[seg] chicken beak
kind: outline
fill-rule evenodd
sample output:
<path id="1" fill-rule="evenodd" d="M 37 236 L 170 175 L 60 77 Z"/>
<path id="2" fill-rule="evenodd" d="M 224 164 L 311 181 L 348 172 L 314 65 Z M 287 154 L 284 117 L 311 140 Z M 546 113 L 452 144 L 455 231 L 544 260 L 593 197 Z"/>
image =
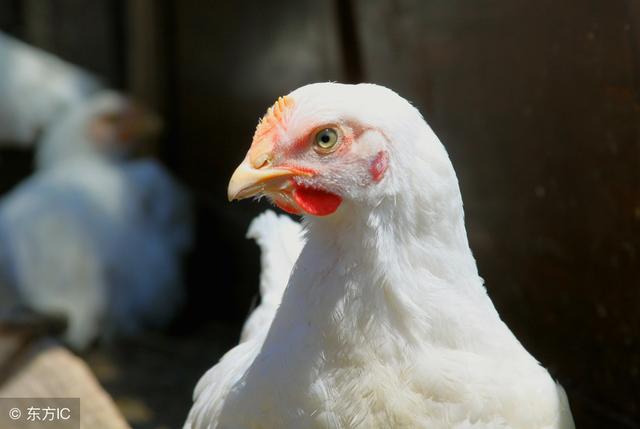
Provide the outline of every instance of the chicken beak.
<path id="1" fill-rule="evenodd" d="M 126 111 L 120 128 L 120 132 L 124 138 L 131 140 L 153 138 L 158 136 L 162 130 L 163 126 L 162 120 L 160 118 L 156 113 L 142 106 L 133 103 Z"/>
<path id="2" fill-rule="evenodd" d="M 298 175 L 306 173 L 290 168 L 277 168 L 266 166 L 259 168 L 253 168 L 247 157 L 237 168 L 230 179 L 228 187 L 228 197 L 229 201 L 238 200 L 255 196 L 262 193 L 275 192 L 282 190 L 286 187 L 286 179 Z"/>

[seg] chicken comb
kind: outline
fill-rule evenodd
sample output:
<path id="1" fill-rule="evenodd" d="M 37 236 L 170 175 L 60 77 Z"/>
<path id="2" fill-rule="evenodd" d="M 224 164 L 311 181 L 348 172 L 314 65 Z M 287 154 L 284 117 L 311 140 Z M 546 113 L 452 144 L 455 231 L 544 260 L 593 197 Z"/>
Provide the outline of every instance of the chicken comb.
<path id="1" fill-rule="evenodd" d="M 276 101 L 267 111 L 266 113 L 259 122 L 254 135 L 254 140 L 255 140 L 273 132 L 278 127 L 286 128 L 286 122 L 289 116 L 289 113 L 294 104 L 293 98 L 286 96 L 281 96 Z"/>

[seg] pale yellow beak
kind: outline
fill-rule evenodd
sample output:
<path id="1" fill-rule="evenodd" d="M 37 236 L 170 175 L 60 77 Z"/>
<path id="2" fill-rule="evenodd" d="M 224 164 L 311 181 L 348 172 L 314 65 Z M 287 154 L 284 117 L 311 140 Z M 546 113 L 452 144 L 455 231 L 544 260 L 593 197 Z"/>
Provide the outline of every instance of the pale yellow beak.
<path id="1" fill-rule="evenodd" d="M 266 166 L 259 168 L 254 168 L 251 164 L 247 157 L 237 168 L 230 179 L 228 187 L 228 197 L 229 201 L 238 200 L 251 197 L 262 193 L 277 192 L 286 188 L 288 178 L 305 173 L 294 169 L 282 168 L 274 168 Z"/>
<path id="2" fill-rule="evenodd" d="M 238 200 L 262 194 L 284 194 L 292 189 L 290 177 L 299 176 L 312 176 L 314 171 L 282 165 L 276 167 L 272 166 L 274 148 L 279 137 L 278 130 L 283 127 L 293 105 L 293 100 L 288 97 L 281 97 L 269 110 L 256 129 L 251 146 L 245 158 L 232 175 L 228 187 L 228 201 Z"/>

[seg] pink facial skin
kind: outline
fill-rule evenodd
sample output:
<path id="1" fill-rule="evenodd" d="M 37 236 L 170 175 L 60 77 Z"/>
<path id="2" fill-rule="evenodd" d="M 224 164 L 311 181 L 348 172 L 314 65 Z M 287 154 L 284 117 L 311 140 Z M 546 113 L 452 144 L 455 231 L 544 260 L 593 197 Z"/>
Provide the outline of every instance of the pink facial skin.
<path id="1" fill-rule="evenodd" d="M 375 182 L 379 182 L 383 177 L 388 167 L 388 156 L 386 151 L 380 151 L 372 162 L 370 168 L 370 173 L 372 178 Z"/>

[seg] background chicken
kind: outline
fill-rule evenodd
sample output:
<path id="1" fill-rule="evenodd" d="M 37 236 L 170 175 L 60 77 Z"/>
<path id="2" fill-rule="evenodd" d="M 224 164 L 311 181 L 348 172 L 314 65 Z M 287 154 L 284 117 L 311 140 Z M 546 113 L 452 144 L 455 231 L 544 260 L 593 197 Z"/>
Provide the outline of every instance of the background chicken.
<path id="1" fill-rule="evenodd" d="M 127 159 L 142 149 L 144 141 L 158 131 L 159 121 L 153 114 L 142 109 L 120 94 L 103 91 L 74 106 L 63 118 L 57 120 L 45 131 L 36 155 L 38 171 L 0 202 L 0 241 L 5 284 L 17 290 L 27 305 L 40 312 L 61 314 L 68 317 L 67 340 L 77 348 L 84 348 L 99 336 L 120 333 L 136 333 L 143 327 L 164 325 L 171 319 L 182 301 L 181 260 L 191 241 L 189 200 L 183 190 L 156 161 Z"/>
<path id="2" fill-rule="evenodd" d="M 278 100 L 258 125 L 251 148 L 229 182 L 229 199 L 265 195 L 287 211 L 304 214 L 309 232 L 307 242 L 295 266 L 280 305 L 267 332 L 232 349 L 200 380 L 185 428 L 248 427 L 316 427 L 547 428 L 568 429 L 574 426 L 565 393 L 526 350 L 500 319 L 485 290 L 467 241 L 461 197 L 455 173 L 445 150 L 417 110 L 391 90 L 375 85 L 345 85 L 326 83 L 305 86 Z"/>

